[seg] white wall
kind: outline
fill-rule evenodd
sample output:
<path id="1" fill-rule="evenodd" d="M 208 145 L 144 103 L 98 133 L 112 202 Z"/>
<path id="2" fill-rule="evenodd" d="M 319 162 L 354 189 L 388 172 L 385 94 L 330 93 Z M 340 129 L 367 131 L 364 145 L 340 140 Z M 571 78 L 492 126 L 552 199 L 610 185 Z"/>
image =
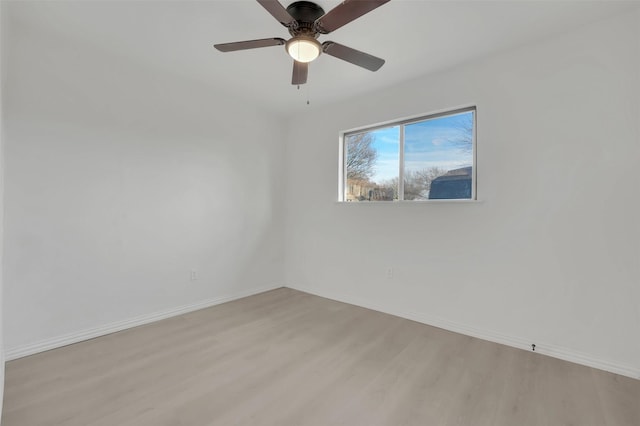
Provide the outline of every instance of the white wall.
<path id="1" fill-rule="evenodd" d="M 640 12 L 621 17 L 530 46 L 326 108 L 309 107 L 288 125 L 286 167 L 283 159 L 282 122 L 249 104 L 89 45 L 6 19 L 3 23 L 3 65 L 5 130 L 5 257 L 4 274 L 5 346 L 13 355 L 27 353 L 104 326 L 283 284 L 386 311 L 521 347 L 535 341 L 539 351 L 635 376 L 640 375 L 640 288 L 640 242 L 637 160 L 640 148 Z M 467 104 L 478 106 L 478 203 L 423 205 L 337 205 L 337 134 L 341 130 Z M 194 284 L 188 280 L 192 267 L 201 275 Z M 384 278 L 387 267 L 394 267 L 394 278 Z"/>
<path id="2" fill-rule="evenodd" d="M 5 373 L 4 327 L 3 320 L 4 315 L 3 300 L 3 230 L 4 196 L 3 192 L 4 186 L 4 119 L 2 102 L 5 83 L 5 73 L 4 69 L 5 63 L 5 52 L 4 47 L 6 32 L 6 15 L 3 10 L 2 2 L 0 2 L 0 424 L 3 404 L 4 383 Z"/>
<path id="3" fill-rule="evenodd" d="M 286 207 L 285 272 L 287 286 L 409 317 L 450 329 L 525 348 L 535 342 L 541 352 L 640 378 L 640 224 L 640 176 L 637 169 L 640 156 L 640 11 L 585 27 L 567 34 L 339 104 L 302 113 L 291 122 L 287 148 L 288 180 Z M 337 204 L 338 133 L 342 130 L 472 104 L 478 105 L 478 203 L 398 204 Z M 394 278 L 385 278 L 387 267 L 394 267 Z"/>
<path id="4" fill-rule="evenodd" d="M 7 85 L 3 100 L 6 114 L 5 257 L 5 343 L 11 358 L 112 329 L 131 319 L 154 318 L 158 315 L 283 285 L 282 167 L 284 149 L 282 123 L 265 111 L 255 110 L 250 103 L 231 99 L 193 82 L 187 81 L 75 39 L 66 39 L 54 31 L 32 28 L 11 14 L 9 22 Z M 190 270 L 196 269 L 200 279 L 190 282 Z"/>

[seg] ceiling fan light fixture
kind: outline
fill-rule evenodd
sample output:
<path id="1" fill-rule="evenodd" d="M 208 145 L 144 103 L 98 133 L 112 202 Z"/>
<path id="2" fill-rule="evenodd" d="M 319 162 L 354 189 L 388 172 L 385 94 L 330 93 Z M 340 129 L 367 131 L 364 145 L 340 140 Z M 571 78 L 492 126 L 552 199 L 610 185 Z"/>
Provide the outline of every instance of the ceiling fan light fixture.
<path id="1" fill-rule="evenodd" d="M 315 38 L 306 36 L 295 36 L 286 42 L 285 48 L 288 53 L 294 60 L 303 63 L 307 63 L 316 59 L 322 51 L 322 46 Z"/>

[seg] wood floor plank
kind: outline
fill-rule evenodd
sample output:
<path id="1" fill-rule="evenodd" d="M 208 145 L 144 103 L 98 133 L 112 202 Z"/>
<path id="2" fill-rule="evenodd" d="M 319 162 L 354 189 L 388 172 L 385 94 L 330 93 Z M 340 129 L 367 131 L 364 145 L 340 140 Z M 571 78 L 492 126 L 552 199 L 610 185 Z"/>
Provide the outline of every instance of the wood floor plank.
<path id="1" fill-rule="evenodd" d="M 104 426 L 319 425 L 360 425 L 537 426 L 549 425 L 640 426 L 640 381 L 438 329 L 385 314 L 283 288 L 6 363 L 3 426 Z"/>

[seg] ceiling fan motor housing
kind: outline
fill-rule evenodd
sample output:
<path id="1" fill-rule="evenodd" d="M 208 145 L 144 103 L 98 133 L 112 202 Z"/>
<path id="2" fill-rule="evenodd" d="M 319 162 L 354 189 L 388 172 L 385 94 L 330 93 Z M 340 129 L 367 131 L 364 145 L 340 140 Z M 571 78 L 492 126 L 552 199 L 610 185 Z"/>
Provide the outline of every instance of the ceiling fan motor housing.
<path id="1" fill-rule="evenodd" d="M 292 36 L 305 35 L 317 38 L 318 34 L 315 28 L 315 21 L 325 14 L 324 10 L 318 5 L 312 2 L 306 1 L 296 1 L 288 6 L 286 10 L 298 23 L 297 27 L 290 27 L 289 31 Z"/>

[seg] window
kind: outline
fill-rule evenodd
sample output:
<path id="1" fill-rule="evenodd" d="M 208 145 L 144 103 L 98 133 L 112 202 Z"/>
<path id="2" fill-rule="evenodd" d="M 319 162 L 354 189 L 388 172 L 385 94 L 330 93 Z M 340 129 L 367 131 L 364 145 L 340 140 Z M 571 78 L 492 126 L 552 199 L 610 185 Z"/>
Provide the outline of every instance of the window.
<path id="1" fill-rule="evenodd" d="M 358 202 L 385 201 L 422 201 L 438 199 L 475 199 L 475 107 L 466 108 L 364 129 L 343 134 L 341 148 L 342 167 L 341 176 L 341 201 Z"/>

